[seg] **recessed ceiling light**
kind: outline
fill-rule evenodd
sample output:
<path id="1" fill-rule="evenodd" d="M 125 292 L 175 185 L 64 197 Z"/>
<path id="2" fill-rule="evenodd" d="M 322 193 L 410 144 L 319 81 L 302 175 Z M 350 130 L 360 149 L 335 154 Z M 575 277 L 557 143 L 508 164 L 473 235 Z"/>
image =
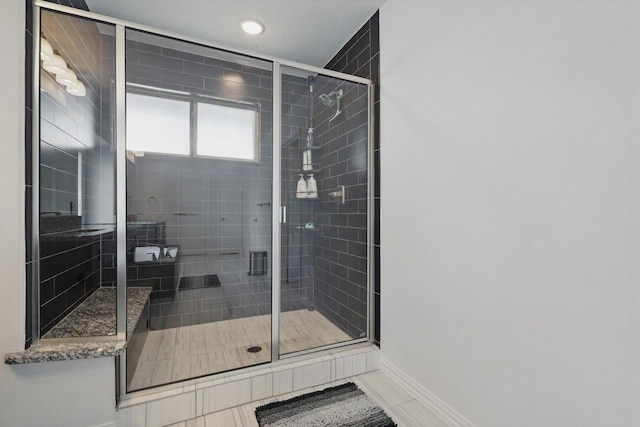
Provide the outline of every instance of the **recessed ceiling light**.
<path id="1" fill-rule="evenodd" d="M 244 20 L 240 22 L 240 26 L 244 32 L 250 35 L 256 35 L 261 34 L 264 30 L 264 26 L 259 22 L 255 20 Z"/>

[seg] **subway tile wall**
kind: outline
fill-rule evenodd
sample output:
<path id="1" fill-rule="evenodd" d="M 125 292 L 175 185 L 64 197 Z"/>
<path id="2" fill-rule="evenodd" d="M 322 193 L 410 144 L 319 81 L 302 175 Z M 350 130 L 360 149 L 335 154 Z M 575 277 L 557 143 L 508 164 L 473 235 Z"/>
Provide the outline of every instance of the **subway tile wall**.
<path id="1" fill-rule="evenodd" d="M 357 32 L 345 45 L 327 64 L 325 68 L 371 79 L 375 85 L 374 112 L 374 168 L 373 172 L 374 178 L 374 210 L 373 214 L 374 220 L 373 264 L 374 302 L 374 339 L 377 345 L 380 345 L 380 300 L 381 296 L 380 275 L 380 194 L 380 108 L 379 85 L 379 59 L 380 55 L 379 40 L 379 12 L 376 12 Z"/>
<path id="2" fill-rule="evenodd" d="M 40 243 L 40 274 L 41 278 L 40 291 L 41 310 L 40 315 L 41 335 L 45 333 L 100 286 L 100 236 L 80 237 L 74 232 L 59 232 L 41 236 Z"/>
<path id="3" fill-rule="evenodd" d="M 302 160 L 311 109 L 307 78 L 287 75 L 285 70 L 283 85 L 283 107 L 283 129 L 282 170 L 283 203 L 288 209 L 288 221 L 283 226 L 282 291 L 285 296 L 289 282 L 300 283 L 300 290 L 308 297 L 307 306 L 316 309 L 355 338 L 365 335 L 367 323 L 366 241 L 367 237 L 367 87 L 320 75 L 314 78 L 314 110 L 315 144 L 321 149 L 313 151 L 315 166 L 314 176 L 319 186 L 319 200 L 296 199 L 295 194 L 300 172 L 307 178 L 309 173 L 301 170 Z M 342 114 L 331 123 L 327 120 L 336 112 L 336 106 L 324 106 L 317 97 L 321 93 L 328 93 L 338 89 L 343 89 Z M 339 185 L 346 185 L 348 202 L 341 206 L 327 195 Z M 303 228 L 307 221 L 316 224 L 312 232 Z"/>
<path id="4" fill-rule="evenodd" d="M 367 329 L 367 246 L 368 175 L 367 170 L 368 89 L 366 85 L 320 76 L 316 80 L 317 94 L 326 94 L 342 89 L 341 113 L 330 122 L 329 119 L 337 112 L 337 105 L 325 106 L 316 98 L 315 113 L 316 143 L 322 147 L 320 161 L 321 170 L 319 175 L 322 188 L 316 212 L 316 222 L 320 231 L 314 242 L 315 263 L 314 268 L 314 301 L 317 309 L 354 338 L 365 337 Z M 345 186 L 346 201 L 343 205 L 329 195 L 329 191 L 338 191 L 338 186 Z"/>
<path id="5" fill-rule="evenodd" d="M 301 199 L 296 197 L 297 183 L 302 172 L 307 179 L 307 173 L 302 170 L 302 148 L 306 143 L 306 137 L 310 119 L 309 86 L 306 78 L 289 74 L 285 72 L 282 77 L 282 129 L 281 168 L 282 204 L 287 207 L 287 222 L 282 224 L 281 265 L 281 311 L 309 308 L 313 306 L 313 295 L 311 291 L 313 283 L 313 242 L 316 232 L 303 229 L 306 223 L 315 221 L 314 214 L 317 201 Z"/>

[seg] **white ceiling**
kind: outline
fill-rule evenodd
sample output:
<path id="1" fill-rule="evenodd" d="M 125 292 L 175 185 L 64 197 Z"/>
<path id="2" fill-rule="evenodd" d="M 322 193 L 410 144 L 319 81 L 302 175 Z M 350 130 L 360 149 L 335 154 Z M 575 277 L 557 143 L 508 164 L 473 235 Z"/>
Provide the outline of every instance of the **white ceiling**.
<path id="1" fill-rule="evenodd" d="M 89 9 L 93 12 L 163 29 L 212 42 L 223 47 L 296 61 L 321 67 L 325 65 L 386 0 L 107 0 L 86 0 Z M 266 31 L 258 36 L 250 36 L 243 33 L 239 27 L 239 21 L 250 18 L 264 23 Z"/>

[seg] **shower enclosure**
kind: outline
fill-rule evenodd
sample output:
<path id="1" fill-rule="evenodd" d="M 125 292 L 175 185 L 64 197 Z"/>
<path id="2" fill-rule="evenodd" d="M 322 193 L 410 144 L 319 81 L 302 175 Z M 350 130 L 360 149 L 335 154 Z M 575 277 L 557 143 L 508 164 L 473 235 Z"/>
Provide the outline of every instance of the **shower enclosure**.
<path id="1" fill-rule="evenodd" d="M 33 223 L 39 262 L 33 280 L 35 341 L 48 339 L 53 330 L 57 339 L 78 339 L 58 325 L 70 321 L 69 312 L 87 312 L 85 321 L 91 323 L 92 307 L 99 292 L 111 294 L 113 318 L 109 333 L 96 333 L 95 340 L 127 340 L 126 358 L 121 358 L 121 384 L 130 392 L 363 341 L 370 340 L 370 278 L 372 86 L 368 80 L 273 58 L 262 58 L 215 48 L 207 43 L 56 5 L 38 3 L 41 36 L 37 45 L 63 55 L 79 81 L 85 81 L 86 97 L 73 95 L 61 85 L 62 78 L 43 67 L 38 72 L 40 114 L 33 142 L 39 154 L 39 191 L 33 202 L 39 212 Z M 71 129 L 79 142 L 93 131 L 91 144 L 69 145 Z M 91 255 L 87 261 L 74 258 L 88 249 Z M 64 265 L 54 265 L 54 260 L 64 259 Z"/>

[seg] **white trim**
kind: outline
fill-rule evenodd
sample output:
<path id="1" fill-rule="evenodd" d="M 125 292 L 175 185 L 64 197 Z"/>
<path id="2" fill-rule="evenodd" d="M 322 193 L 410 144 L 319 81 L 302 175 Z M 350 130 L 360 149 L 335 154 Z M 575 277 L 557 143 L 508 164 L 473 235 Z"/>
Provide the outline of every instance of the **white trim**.
<path id="1" fill-rule="evenodd" d="M 447 426 L 456 427 L 478 427 L 442 400 L 404 372 L 392 363 L 381 356 L 379 364 L 381 371 L 399 384 L 432 412 L 438 416 Z"/>

